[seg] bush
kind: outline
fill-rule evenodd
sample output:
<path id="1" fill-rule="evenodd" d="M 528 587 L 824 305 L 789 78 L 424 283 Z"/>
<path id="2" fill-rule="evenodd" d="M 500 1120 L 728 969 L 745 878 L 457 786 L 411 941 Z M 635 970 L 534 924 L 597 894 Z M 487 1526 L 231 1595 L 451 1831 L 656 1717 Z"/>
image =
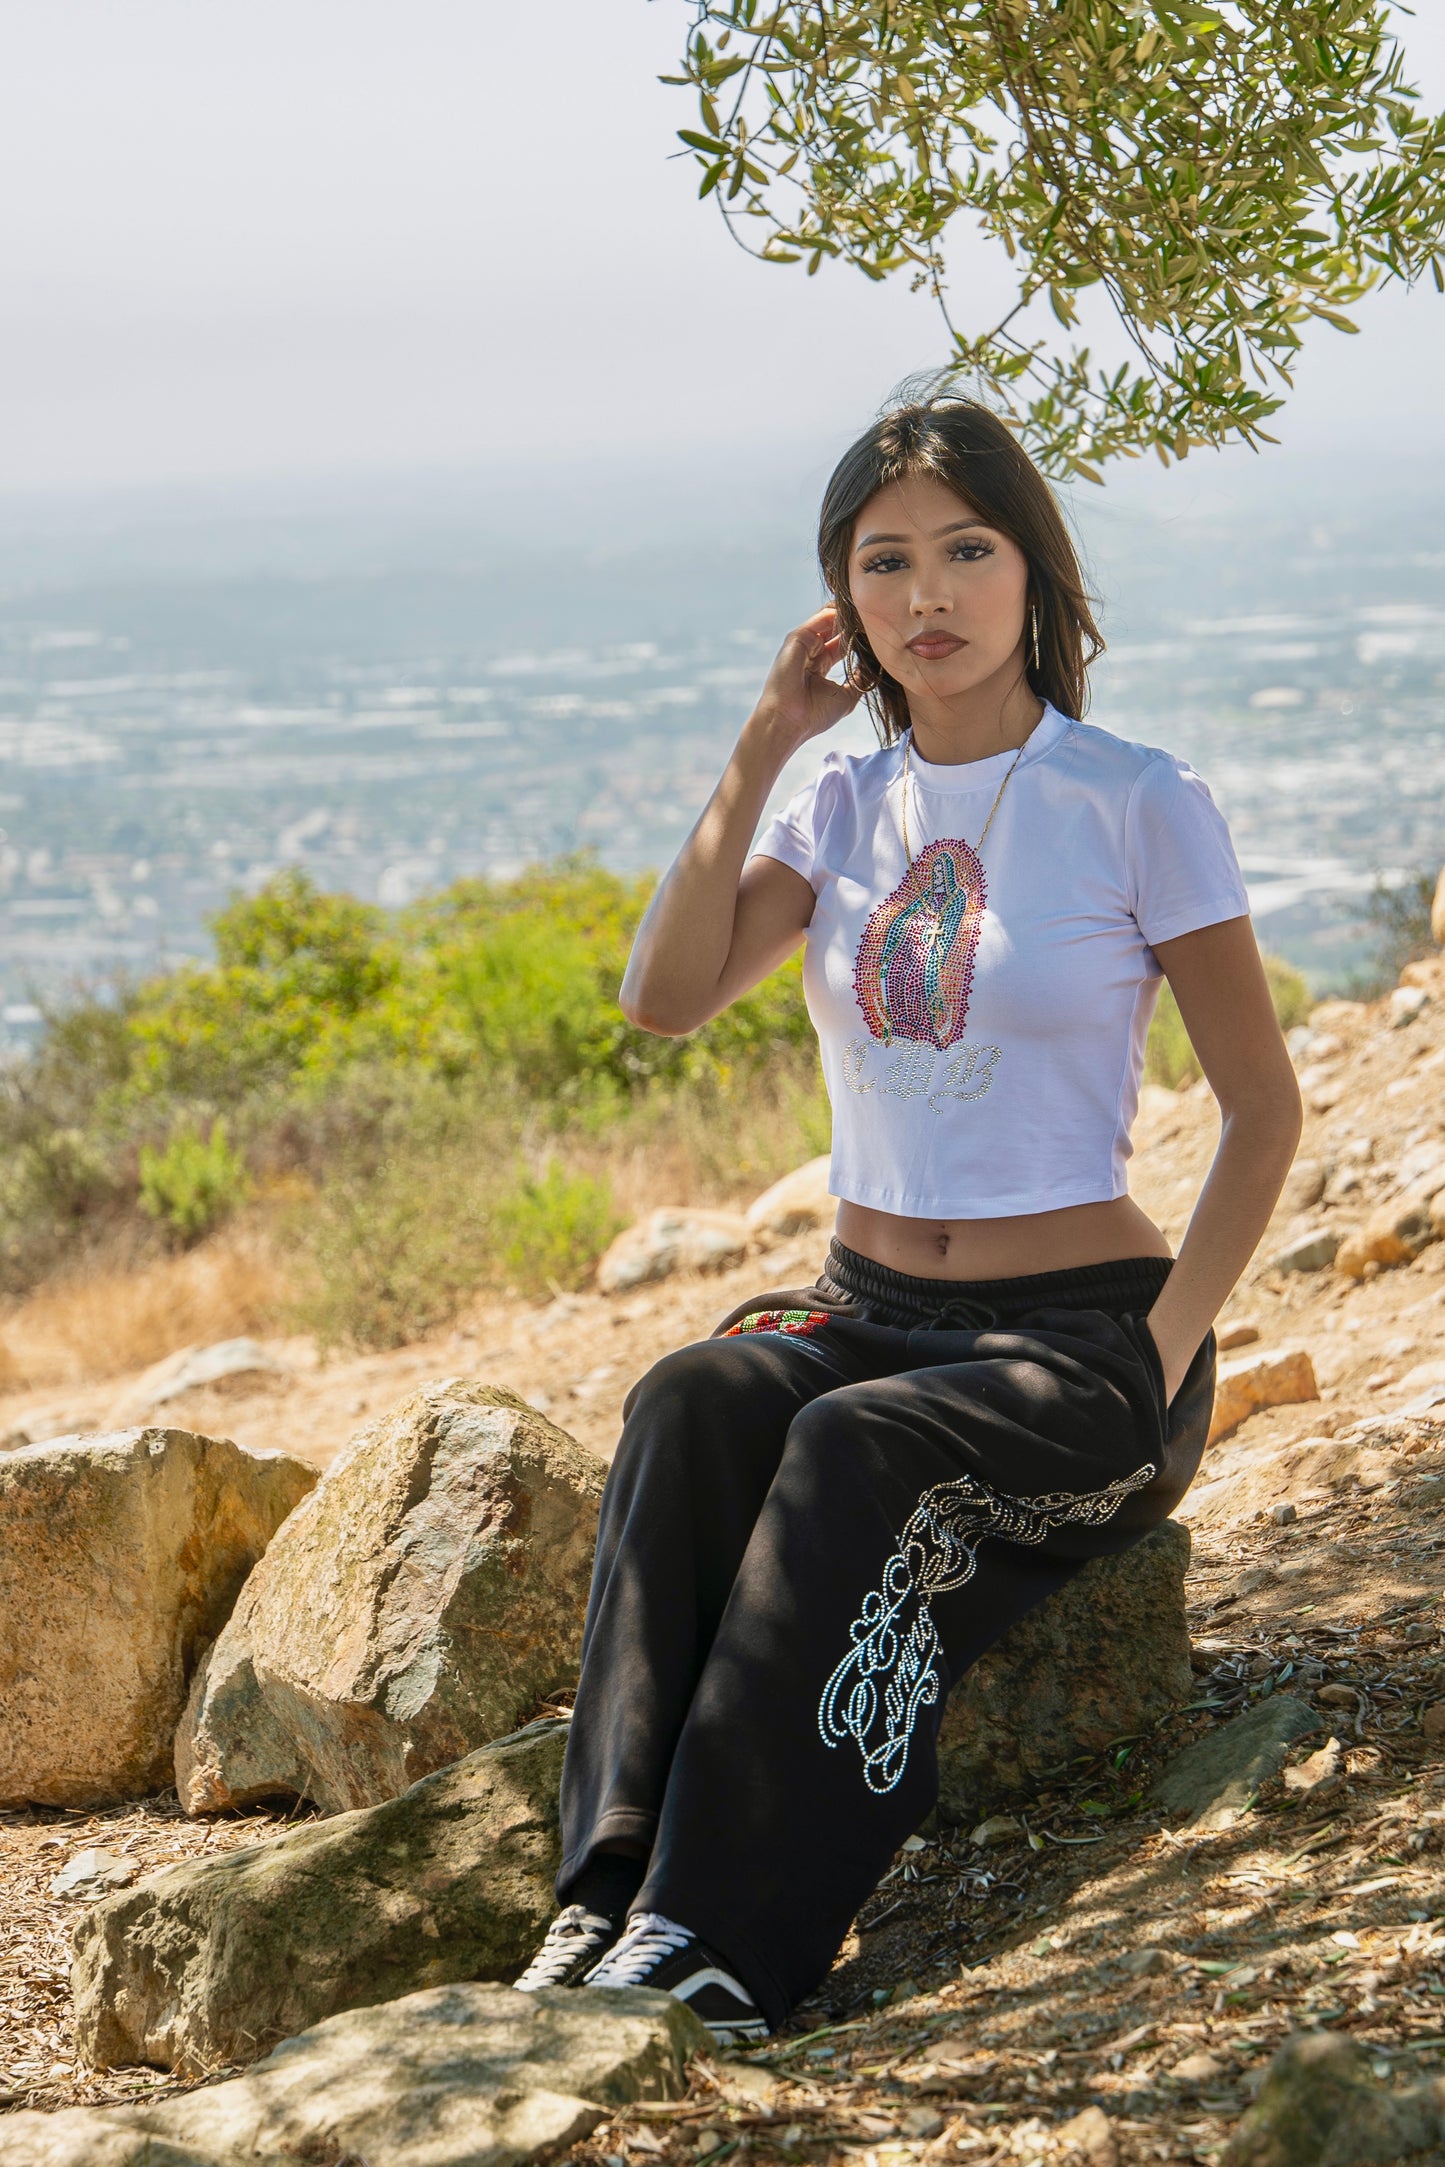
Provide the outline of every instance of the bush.
<path id="1" fill-rule="evenodd" d="M 1355 912 L 1357 921 L 1371 938 L 1372 960 L 1367 970 L 1350 975 L 1346 989 L 1352 998 L 1376 999 L 1394 988 L 1406 963 L 1439 954 L 1430 925 L 1437 875 L 1418 867 L 1401 882 L 1393 885 L 1377 874 L 1372 890 Z"/>
<path id="2" fill-rule="evenodd" d="M 609 1180 L 582 1173 L 569 1173 L 553 1159 L 536 1178 L 524 1176 L 498 1204 L 494 1214 L 492 1264 L 495 1274 L 525 1293 L 572 1288 L 582 1285 L 625 1219 L 616 1209 Z"/>
<path id="3" fill-rule="evenodd" d="M 205 1139 L 190 1125 L 176 1129 L 162 1150 L 143 1145 L 139 1157 L 139 1201 L 142 1209 L 184 1243 L 194 1242 L 212 1231 L 245 1201 L 250 1187 L 244 1158 L 230 1146 L 224 1119 L 216 1118 Z"/>
<path id="4" fill-rule="evenodd" d="M 1166 980 L 1160 988 L 1146 1046 L 1145 1080 L 1172 1090 L 1203 1073 L 1183 1022 L 1173 990 Z M 1283 1031 L 1307 1019 L 1314 1000 L 1304 976 L 1284 959 L 1267 953 L 1262 959 L 1277 1018 Z"/>

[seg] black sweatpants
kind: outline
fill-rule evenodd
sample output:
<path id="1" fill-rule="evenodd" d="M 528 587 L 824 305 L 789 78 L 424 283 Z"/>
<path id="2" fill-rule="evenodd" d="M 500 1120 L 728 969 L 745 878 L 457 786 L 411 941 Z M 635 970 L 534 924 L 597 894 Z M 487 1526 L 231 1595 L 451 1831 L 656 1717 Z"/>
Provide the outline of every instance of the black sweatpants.
<path id="1" fill-rule="evenodd" d="M 560 1901 L 599 1845 L 628 1838 L 649 1848 L 645 1879 L 631 1909 L 658 1911 L 694 1930 L 730 1963 L 774 2026 L 820 1981 L 893 1853 L 936 1803 L 936 1735 L 950 1685 L 1017 1620 L 1094 1556 L 1124 1550 L 1170 1513 L 1189 1485 L 1203 1451 L 1213 1399 L 1216 1343 L 1210 1331 L 1168 1407 L 1159 1354 L 1145 1320 L 1173 1264 L 1150 1257 L 993 1281 L 932 1281 L 883 1269 L 834 1241 L 817 1285 L 755 1296 L 705 1340 L 664 1356 L 628 1394 L 622 1438 L 605 1487 L 579 1686 L 563 1773 Z"/>

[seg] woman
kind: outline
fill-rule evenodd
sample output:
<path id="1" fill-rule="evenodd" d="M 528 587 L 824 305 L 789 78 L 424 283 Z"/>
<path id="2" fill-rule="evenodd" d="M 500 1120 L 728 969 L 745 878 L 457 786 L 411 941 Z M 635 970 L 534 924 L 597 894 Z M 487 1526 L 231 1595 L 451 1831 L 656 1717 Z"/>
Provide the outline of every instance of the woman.
<path id="1" fill-rule="evenodd" d="M 1302 1116 L 1227 829 L 1199 775 L 1179 757 L 1079 721 L 1097 639 L 1067 531 L 1048 487 L 1002 423 L 977 404 L 939 396 L 889 412 L 848 451 L 828 484 L 819 551 L 832 601 L 786 639 L 720 782 L 641 923 L 621 993 L 623 1011 L 644 1029 L 679 1035 L 704 1024 L 806 942 L 805 987 L 834 1111 L 836 1234 L 817 1285 L 755 1294 L 702 1342 L 667 1355 L 633 1388 L 605 1494 L 562 1797 L 561 1913 L 519 1985 L 656 1986 L 684 1998 L 724 2042 L 762 2039 L 826 1973 L 858 1907 L 936 1799 L 935 1737 L 950 1686 L 990 1643 L 1094 1556 L 1128 1548 L 1177 1506 L 1202 1457 L 1214 1391 L 1215 1319 L 1263 1233 L 1297 1146 Z M 1129 1132 L 1160 973 L 1168 979 L 1223 1117 L 1219 1147 L 1178 1255 L 1126 1191 Z M 861 758 L 834 752 L 749 848 L 782 767 L 864 698 L 882 746 Z"/>

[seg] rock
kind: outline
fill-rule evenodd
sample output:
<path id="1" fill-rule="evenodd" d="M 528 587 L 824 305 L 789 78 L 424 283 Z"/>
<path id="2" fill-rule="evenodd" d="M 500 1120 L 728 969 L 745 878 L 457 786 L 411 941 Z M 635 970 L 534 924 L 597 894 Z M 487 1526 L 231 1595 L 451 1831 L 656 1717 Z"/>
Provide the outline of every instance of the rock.
<path id="1" fill-rule="evenodd" d="M 745 1212 L 745 1225 L 751 1239 L 760 1243 L 833 1225 L 837 1205 L 828 1188 L 831 1159 L 826 1153 L 793 1170 L 761 1194 Z"/>
<path id="2" fill-rule="evenodd" d="M 0 1455 L 0 1804 L 90 1805 L 141 1795 L 170 1782 L 172 1738 L 199 1649 L 222 1630 L 246 1578 L 283 1521 L 317 1481 L 315 1471 L 284 1455 L 245 1452 L 233 1443 L 179 1430 L 152 1428 L 49 1441 Z"/>
<path id="3" fill-rule="evenodd" d="M 1325 1188 L 1326 1168 L 1320 1160 L 1306 1157 L 1295 1160 L 1285 1181 L 1277 1209 L 1292 1214 L 1311 1209 L 1320 1199 Z"/>
<path id="4" fill-rule="evenodd" d="M 1430 1000 L 1430 995 L 1424 987 L 1417 985 L 1397 985 L 1389 995 L 1388 1008 L 1390 1026 L 1399 1028 L 1413 1023 Z"/>
<path id="5" fill-rule="evenodd" d="M 1370 1275 L 1369 1267 L 1389 1269 L 1409 1262 L 1441 1234 L 1432 1212 L 1432 1203 L 1440 1203 L 1440 1194 L 1432 1198 L 1413 1188 L 1379 1207 L 1362 1225 L 1342 1241 L 1334 1259 L 1335 1269 L 1348 1278 L 1359 1279 Z"/>
<path id="6" fill-rule="evenodd" d="M 530 1957 L 556 1907 L 552 1884 L 560 1858 L 557 1795 L 567 1724 L 553 1719 L 481 1749 L 383 1805 L 297 1826 L 262 1844 L 185 1861 L 90 1909 L 77 1926 L 72 1980 L 77 2044 L 86 2061 L 99 2069 L 145 2063 L 193 2074 L 252 2059 L 285 2038 L 347 2008 L 457 1981 L 513 1977 Z"/>
<path id="7" fill-rule="evenodd" d="M 559 1988 L 522 1996 L 505 1985 L 444 1985 L 338 2015 L 290 2040 L 245 2074 L 209 2087 L 113 2109 L 17 2114 L 0 2120 L 0 2167 L 248 2167 L 306 2161 L 325 2167 L 508 2167 L 542 2151 L 552 2154 L 589 2135 L 610 2108 L 634 2099 L 679 2097 L 689 2057 L 711 2045 L 709 2035 L 685 2005 L 661 1993 L 631 1988 L 587 1995 Z"/>
<path id="8" fill-rule="evenodd" d="M 1445 868 L 1442 868 L 1437 883 L 1432 904 L 1430 925 L 1432 936 L 1438 946 L 1445 948 Z"/>
<path id="9" fill-rule="evenodd" d="M 1445 1735 L 1445 1702 L 1436 1702 L 1426 1708 L 1422 1721 L 1422 1730 L 1427 1743 L 1438 1744 Z"/>
<path id="10" fill-rule="evenodd" d="M 292 1373 L 255 1340 L 242 1337 L 202 1346 L 185 1347 L 146 1370 L 126 1393 L 119 1412 L 124 1420 L 141 1420 L 166 1404 L 196 1390 L 221 1388 L 235 1392 L 288 1381 Z"/>
<path id="11" fill-rule="evenodd" d="M 1216 1392 L 1208 1439 L 1211 1444 L 1230 1433 L 1258 1409 L 1318 1399 L 1319 1391 L 1309 1353 L 1300 1347 L 1256 1351 L 1219 1364 L 1216 1373 Z"/>
<path id="12" fill-rule="evenodd" d="M 1268 1269 L 1283 1273 L 1320 1271 L 1332 1263 L 1340 1244 L 1340 1235 L 1329 1228 L 1317 1228 L 1301 1234 L 1276 1253 L 1270 1260 Z"/>
<path id="13" fill-rule="evenodd" d="M 1078 2159 L 1085 2167 L 1118 2167 L 1119 2154 L 1108 2116 L 1098 2106 L 1090 2106 L 1056 2126 L 1051 2133 L 1053 2143 L 1064 2160 Z"/>
<path id="14" fill-rule="evenodd" d="M 612 1295 L 683 1272 L 721 1271 L 742 1260 L 750 1242 L 747 1222 L 740 1214 L 718 1211 L 660 1208 L 618 1236 L 596 1266 L 596 1284 L 603 1294 Z"/>
<path id="15" fill-rule="evenodd" d="M 714 2075 L 720 2095 L 729 2103 L 769 2111 L 780 2100 L 785 2088 L 781 2078 L 760 2065 L 719 2059 L 714 2068 Z"/>
<path id="16" fill-rule="evenodd" d="M 1123 1736 L 1140 1734 L 1191 1696 L 1192 1682 L 1183 1592 L 1190 1538 L 1182 1526 L 1168 1521 L 1122 1555 L 1091 1560 L 1071 1581 L 1018 1623 L 959 1680 L 950 1697 L 939 1735 L 939 1822 L 972 1826 L 1000 1807 L 1035 1790 L 1043 1779 L 1081 1753 L 1096 1753 Z"/>
<path id="17" fill-rule="evenodd" d="M 1341 1683 L 1329 1683 L 1319 1688 L 1316 1696 L 1322 1706 L 1340 1708 L 1353 1712 L 1359 1708 L 1359 1695 L 1354 1687 Z"/>
<path id="18" fill-rule="evenodd" d="M 1294 1767 L 1286 1767 L 1283 1772 L 1283 1784 L 1293 1804 L 1312 1807 L 1333 1797 L 1342 1786 L 1345 1774 L 1343 1752 L 1339 1739 L 1332 1737 L 1321 1748 Z"/>
<path id="19" fill-rule="evenodd" d="M 1158 1975 L 1173 1969 L 1173 1961 L 1165 1951 L 1157 1947 L 1147 1947 L 1127 1952 L 1120 1960 L 1122 1967 L 1129 1975 L 1137 1977 Z"/>
<path id="20" fill-rule="evenodd" d="M 1262 1785 L 1280 1773 L 1290 1743 L 1321 1726 L 1315 1711 L 1287 1694 L 1275 1693 L 1187 1746 L 1170 1760 L 1154 1786 L 1154 1797 L 1167 1812 L 1186 1817 L 1189 1827 L 1205 1832 L 1230 1828 L 1239 1820 Z"/>
<path id="21" fill-rule="evenodd" d="M 97 1847 L 90 1847 L 74 1855 L 49 1882 L 50 1893 L 58 1897 L 97 1897 L 128 1886 L 137 1878 L 140 1869 L 134 1861 Z"/>
<path id="22" fill-rule="evenodd" d="M 1186 2055 L 1167 2072 L 1174 2081 L 1199 2090 L 1224 2080 L 1227 2074 L 1225 2065 L 1212 2055 L 1202 2050 Z"/>
<path id="23" fill-rule="evenodd" d="M 1332 2032 L 1295 2036 L 1274 2055 L 1257 2095 L 1224 2148 L 1221 2167 L 1364 2167 L 1366 2163 L 1391 2163 L 1440 2143 L 1441 2117 L 1437 2084 L 1394 2092 L 1372 2079 L 1367 2053 L 1344 2033 Z"/>
<path id="24" fill-rule="evenodd" d="M 575 1681 L 605 1465 L 510 1391 L 457 1378 L 425 1386 L 352 1441 L 274 1542 L 198 1674 L 174 1743 L 177 1789 L 188 1812 L 209 1812 L 267 1796 L 304 1795 L 331 1811 L 379 1803 L 483 1743 L 509 1734 L 542 1699 Z"/>
<path id="25" fill-rule="evenodd" d="M 1241 1346 L 1258 1343 L 1262 1335 L 1258 1323 L 1248 1319 L 1240 1319 L 1218 1328 L 1216 1336 L 1216 1345 L 1220 1352 L 1229 1351 Z"/>
<path id="26" fill-rule="evenodd" d="M 1021 1823 L 1011 1815 L 995 1815 L 984 1820 L 971 1831 L 970 1841 L 977 1847 L 986 1849 L 1002 1847 L 1018 1841 L 1024 1833 Z"/>
<path id="27" fill-rule="evenodd" d="M 1298 1518 L 1296 1505 L 1289 1501 L 1283 1501 L 1270 1508 L 1270 1517 L 1273 1524 L 1283 1527 L 1295 1524 Z"/>

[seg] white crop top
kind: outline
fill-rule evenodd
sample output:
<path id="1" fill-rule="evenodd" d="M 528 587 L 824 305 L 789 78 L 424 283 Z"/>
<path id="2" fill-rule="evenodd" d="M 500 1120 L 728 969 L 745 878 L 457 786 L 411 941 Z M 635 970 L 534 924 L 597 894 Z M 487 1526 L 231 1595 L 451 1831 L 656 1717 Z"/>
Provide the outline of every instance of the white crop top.
<path id="1" fill-rule="evenodd" d="M 960 765 L 932 765 L 909 753 L 908 831 L 916 862 L 910 875 L 899 822 L 903 744 L 857 756 L 830 750 L 815 777 L 764 827 L 754 849 L 809 879 L 817 898 L 807 937 L 803 982 L 834 1114 L 830 1188 L 840 1198 L 908 1217 L 991 1217 L 1040 1211 L 1123 1196 L 1146 1039 L 1163 974 L 1150 945 L 1249 911 L 1248 898 L 1226 823 L 1201 776 L 1183 758 L 1067 718 L 1050 705 L 1027 741 L 978 857 L 976 843 L 1015 750 Z"/>

